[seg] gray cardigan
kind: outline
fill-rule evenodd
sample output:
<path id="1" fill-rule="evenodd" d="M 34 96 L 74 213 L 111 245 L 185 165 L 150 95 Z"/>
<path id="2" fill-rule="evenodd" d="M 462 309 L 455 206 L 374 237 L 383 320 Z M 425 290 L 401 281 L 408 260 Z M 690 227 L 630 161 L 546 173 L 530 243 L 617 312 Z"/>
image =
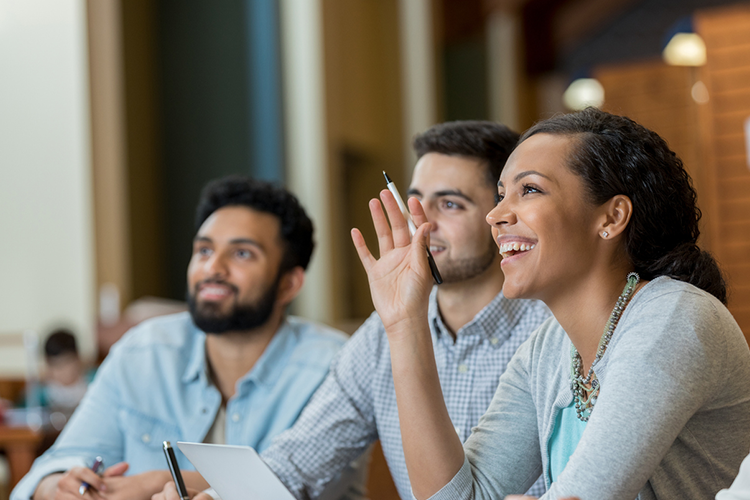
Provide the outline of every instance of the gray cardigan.
<path id="1" fill-rule="evenodd" d="M 601 384 L 600 396 L 580 442 L 563 472 L 542 499 L 577 496 L 584 500 L 707 499 L 729 486 L 750 446 L 750 351 L 739 327 L 727 309 L 712 296 L 687 283 L 662 277 L 649 282 L 633 297 L 622 316 L 608 348 L 595 369 Z M 542 472 L 548 478 L 547 446 L 558 411 L 573 401 L 569 386 L 570 340 L 554 318 L 550 318 L 520 347 L 501 379 L 491 405 L 465 444 L 465 462 L 455 478 L 431 498 L 438 499 L 494 499 L 525 491 Z"/>

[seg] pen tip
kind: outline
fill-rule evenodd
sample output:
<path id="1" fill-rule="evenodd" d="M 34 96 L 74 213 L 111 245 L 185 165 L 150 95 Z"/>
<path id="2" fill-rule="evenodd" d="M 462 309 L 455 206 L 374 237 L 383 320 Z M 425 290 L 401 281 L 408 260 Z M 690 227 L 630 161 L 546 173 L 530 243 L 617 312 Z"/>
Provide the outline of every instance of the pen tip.
<path id="1" fill-rule="evenodd" d="M 383 173 L 383 174 L 385 178 L 387 184 L 391 183 L 392 182 L 388 175 L 384 170 Z"/>

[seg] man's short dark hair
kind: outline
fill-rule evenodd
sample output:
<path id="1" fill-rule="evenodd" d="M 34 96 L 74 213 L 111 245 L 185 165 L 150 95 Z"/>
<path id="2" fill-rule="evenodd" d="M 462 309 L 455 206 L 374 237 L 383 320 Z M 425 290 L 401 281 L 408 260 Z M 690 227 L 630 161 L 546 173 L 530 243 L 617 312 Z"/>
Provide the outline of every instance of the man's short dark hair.
<path id="1" fill-rule="evenodd" d="M 416 136 L 413 141 L 413 147 L 418 159 L 430 152 L 446 155 L 476 158 L 483 161 L 487 168 L 487 182 L 494 187 L 510 154 L 518 142 L 519 134 L 501 124 L 490 121 L 453 121 L 436 125 Z"/>
<path id="2" fill-rule="evenodd" d="M 75 336 L 68 329 L 57 329 L 50 334 L 47 338 L 44 346 L 45 356 L 48 358 L 52 358 L 66 354 L 78 355 L 77 345 Z"/>
<path id="3" fill-rule="evenodd" d="M 244 206 L 257 211 L 271 214 L 277 217 L 280 223 L 280 233 L 284 246 L 284 253 L 279 271 L 283 273 L 297 266 L 307 269 L 314 248 L 313 233 L 313 224 L 295 196 L 285 189 L 271 183 L 241 176 L 229 176 L 212 181 L 203 188 L 196 213 L 196 232 L 207 218 L 217 210 L 227 206 Z"/>

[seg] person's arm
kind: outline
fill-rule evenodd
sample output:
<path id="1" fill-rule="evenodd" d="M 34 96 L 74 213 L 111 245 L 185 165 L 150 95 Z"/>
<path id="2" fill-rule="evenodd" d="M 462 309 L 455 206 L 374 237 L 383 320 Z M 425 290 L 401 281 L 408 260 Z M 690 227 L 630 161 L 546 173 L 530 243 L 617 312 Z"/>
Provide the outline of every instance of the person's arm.
<path id="1" fill-rule="evenodd" d="M 420 226 L 412 239 L 406 223 L 390 191 L 382 191 L 381 197 L 391 223 L 392 231 L 378 200 L 371 200 L 370 209 L 378 239 L 380 259 L 373 258 L 359 230 L 354 229 L 351 236 L 368 277 L 373 303 L 383 322 L 390 345 L 392 368 L 406 463 L 414 495 L 418 498 L 427 498 L 447 484 L 461 468 L 464 461 L 463 447 L 454 430 L 444 402 L 437 371 L 427 317 L 429 295 L 433 279 L 429 270 L 426 254 L 429 228 L 421 206 L 417 200 L 409 199 L 409 207 L 415 223 Z"/>
<path id="2" fill-rule="evenodd" d="M 128 464 L 120 465 L 124 457 L 124 430 L 122 426 L 120 389 L 123 383 L 123 374 L 128 366 L 128 338 L 124 339 L 113 348 L 101 367 L 81 403 L 55 443 L 43 456 L 36 460 L 31 470 L 14 489 L 11 495 L 12 500 L 50 500 L 58 495 L 78 494 L 78 489 L 85 476 L 92 479 L 90 492 L 86 496 L 105 496 L 112 500 L 123 498 L 148 500 L 153 494 L 161 490 L 170 477 L 165 465 L 164 469 L 145 472 L 135 475 L 123 476 Z M 96 456 L 102 456 L 105 464 L 109 466 L 103 478 L 91 477 L 89 468 Z M 206 483 L 197 472 L 185 472 L 186 483 L 195 488 L 202 488 Z"/>
<path id="3" fill-rule="evenodd" d="M 547 336 L 544 329 L 540 329 L 521 345 L 500 378 L 496 392 L 488 408 L 464 444 L 465 460 L 459 471 L 431 499 L 491 500 L 527 491 L 542 473 L 542 463 L 537 411 L 531 392 L 533 386 L 547 386 L 545 379 L 539 379 L 538 371 L 554 372 L 554 367 L 550 370 L 534 366 Z"/>
<path id="4" fill-rule="evenodd" d="M 84 470 L 91 466 L 96 456 L 102 456 L 107 464 L 114 464 L 122 461 L 122 441 L 121 432 L 118 426 L 118 388 L 115 365 L 119 363 L 117 354 L 106 360 L 93 384 L 89 388 L 79 406 L 52 447 L 36 460 L 30 472 L 20 481 L 11 494 L 11 500 L 27 500 L 33 496 L 39 498 L 35 493 L 42 480 L 53 473 L 58 475 L 46 481 L 44 491 L 38 493 L 50 493 L 42 496 L 42 500 L 52 499 L 56 488 L 49 488 L 54 484 L 67 472 L 76 468 Z M 73 481 L 79 484 L 81 472 L 69 475 L 71 489 L 78 490 Z"/>
<path id="5" fill-rule="evenodd" d="M 380 320 L 376 315 L 372 315 L 351 338 L 333 361 L 328 375 L 292 427 L 275 438 L 270 447 L 260 454 L 262 458 L 296 498 L 317 498 L 332 480 L 339 481 L 357 480 L 363 475 L 361 471 L 350 469 L 351 462 L 360 456 L 377 437 L 374 418 L 373 399 L 371 392 L 371 378 L 375 369 L 375 361 L 378 357 L 378 343 Z"/>

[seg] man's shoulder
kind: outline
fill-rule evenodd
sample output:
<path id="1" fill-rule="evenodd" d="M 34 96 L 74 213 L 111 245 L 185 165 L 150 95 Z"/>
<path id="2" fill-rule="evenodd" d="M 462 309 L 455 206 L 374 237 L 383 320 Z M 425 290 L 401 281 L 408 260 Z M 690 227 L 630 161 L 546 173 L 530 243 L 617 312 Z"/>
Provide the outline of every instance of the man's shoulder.
<path id="1" fill-rule="evenodd" d="M 548 307 L 540 300 L 530 299 L 511 299 L 504 296 L 502 292 L 480 313 L 483 317 L 496 319 L 498 328 L 509 328 L 512 330 L 518 329 L 530 333 L 538 327 L 549 318 L 552 314 Z"/>
<path id="2" fill-rule="evenodd" d="M 317 346 L 317 348 L 338 350 L 349 338 L 344 332 L 319 322 L 308 319 L 295 316 L 288 316 L 285 321 L 294 333 L 297 339 L 298 346 L 306 348 L 311 348 Z"/>
<path id="3" fill-rule="evenodd" d="M 339 330 L 312 320 L 288 315 L 285 322 L 286 326 L 282 328 L 285 332 L 284 349 L 290 350 L 290 356 L 288 366 L 294 366 L 298 368 L 304 366 L 310 369 L 327 371 L 331 361 L 347 341 L 348 336 Z"/>
<path id="4" fill-rule="evenodd" d="M 187 345 L 192 345 L 195 335 L 204 335 L 194 325 L 188 312 L 181 312 L 174 314 L 160 316 L 143 321 L 129 330 L 116 345 L 118 349 L 131 350 L 161 348 L 183 348 Z"/>
<path id="5" fill-rule="evenodd" d="M 524 312 L 526 314 L 536 314 L 543 315 L 545 318 L 551 315 L 549 308 L 541 301 L 536 299 L 506 298 L 502 292 L 491 302 L 490 306 L 501 308 L 511 309 Z"/>
<path id="6" fill-rule="evenodd" d="M 349 344 L 367 344 L 369 349 L 376 348 L 384 344 L 387 346 L 388 342 L 384 326 L 381 319 L 375 310 L 357 329 L 352 335 L 352 339 Z M 362 349 L 361 345 L 359 348 Z"/>

